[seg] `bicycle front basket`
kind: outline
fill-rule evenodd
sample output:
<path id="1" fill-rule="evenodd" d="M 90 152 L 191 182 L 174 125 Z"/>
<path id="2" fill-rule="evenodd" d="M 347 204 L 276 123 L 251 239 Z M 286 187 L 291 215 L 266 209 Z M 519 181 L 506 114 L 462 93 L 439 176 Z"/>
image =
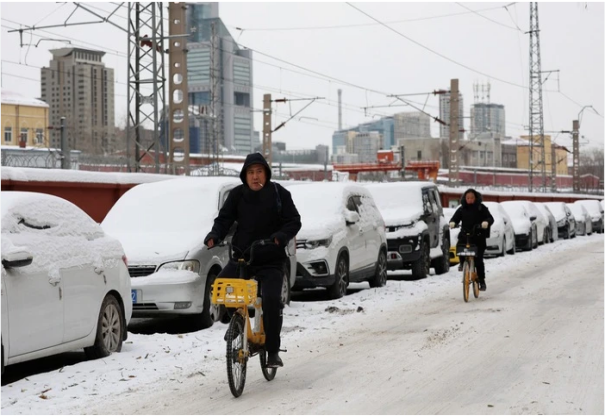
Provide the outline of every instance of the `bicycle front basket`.
<path id="1" fill-rule="evenodd" d="M 234 308 L 241 307 L 245 305 L 253 305 L 256 300 L 257 294 L 257 282 L 254 280 L 250 280 L 227 278 L 217 278 L 212 286 L 212 304 L 222 304 L 230 308 Z"/>
<path id="2" fill-rule="evenodd" d="M 476 256 L 478 251 L 476 245 L 471 245 L 468 247 L 465 245 L 459 245 L 455 248 L 457 248 L 457 256 L 461 257 L 470 256 Z"/>

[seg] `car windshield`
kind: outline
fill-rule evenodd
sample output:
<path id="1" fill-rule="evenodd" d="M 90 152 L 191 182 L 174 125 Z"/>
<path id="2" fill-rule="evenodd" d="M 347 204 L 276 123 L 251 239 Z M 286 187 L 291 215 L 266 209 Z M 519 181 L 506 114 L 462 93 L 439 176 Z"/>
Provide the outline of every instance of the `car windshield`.
<path id="1" fill-rule="evenodd" d="M 422 193 L 420 189 L 406 187 L 405 184 L 390 184 L 386 185 L 381 185 L 369 186 L 368 189 L 370 190 L 375 201 L 380 210 L 389 209 L 397 209 L 397 208 L 413 206 L 422 209 L 423 205 L 422 197 Z"/>
<path id="2" fill-rule="evenodd" d="M 170 232 L 188 232 L 205 228 L 212 224 L 218 210 L 218 186 L 214 183 L 207 186 L 192 187 L 188 181 L 180 183 L 178 179 L 149 184 L 140 185 L 132 189 L 119 199 L 103 221 L 102 225 L 106 231 L 111 233 Z M 191 178 L 203 182 L 204 178 Z"/>
<path id="3" fill-rule="evenodd" d="M 576 219 L 580 219 L 584 220 L 585 216 L 585 211 L 581 205 L 575 204 L 569 204 L 568 206 Z"/>
<path id="4" fill-rule="evenodd" d="M 559 221 L 565 218 L 566 214 L 563 203 L 548 203 L 548 207 L 551 212 L 557 221 Z"/>
<path id="5" fill-rule="evenodd" d="M 287 187 L 291 193 L 293 201 L 301 217 L 301 218 L 322 219 L 328 217 L 342 216 L 343 203 L 342 188 L 340 187 L 329 186 L 329 184 L 316 184 L 314 185 L 302 184 Z"/>
<path id="6" fill-rule="evenodd" d="M 527 218 L 527 215 L 526 210 L 523 205 L 523 203 L 519 202 L 512 201 L 510 202 L 503 202 L 502 205 L 506 211 L 509 215 L 510 216 L 516 218 Z"/>

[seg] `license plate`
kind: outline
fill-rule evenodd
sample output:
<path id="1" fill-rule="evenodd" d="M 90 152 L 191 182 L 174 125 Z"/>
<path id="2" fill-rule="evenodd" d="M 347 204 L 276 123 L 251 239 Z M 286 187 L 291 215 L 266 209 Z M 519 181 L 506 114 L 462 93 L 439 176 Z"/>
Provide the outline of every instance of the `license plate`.
<path id="1" fill-rule="evenodd" d="M 468 251 L 464 251 L 464 252 L 457 253 L 458 256 L 474 256 L 476 255 L 475 252 Z"/>
<path id="2" fill-rule="evenodd" d="M 131 290 L 131 294 L 132 302 L 133 304 L 137 303 L 137 291 L 135 290 Z"/>

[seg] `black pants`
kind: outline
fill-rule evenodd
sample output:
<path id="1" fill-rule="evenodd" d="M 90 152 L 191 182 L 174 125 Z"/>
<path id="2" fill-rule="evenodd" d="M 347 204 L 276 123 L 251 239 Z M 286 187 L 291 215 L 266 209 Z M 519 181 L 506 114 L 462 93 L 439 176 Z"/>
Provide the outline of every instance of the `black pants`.
<path id="1" fill-rule="evenodd" d="M 485 280 L 485 272 L 484 255 L 486 248 L 486 240 L 483 238 L 478 238 L 472 239 L 471 237 L 471 244 L 477 245 L 477 252 L 475 258 L 475 266 L 477 270 L 477 276 L 480 282 Z M 459 235 L 458 246 L 465 246 L 467 241 L 465 236 Z"/>
<path id="2" fill-rule="evenodd" d="M 266 337 L 266 349 L 268 353 L 278 352 L 280 347 L 280 336 L 283 320 L 283 307 L 281 299 L 281 293 L 284 275 L 284 264 L 278 263 L 267 266 L 250 266 L 248 269 L 248 277 L 253 277 L 259 282 L 261 291 L 263 316 L 263 321 Z M 239 272 L 237 269 L 237 263 L 230 261 L 219 274 L 218 277 L 239 277 Z"/>

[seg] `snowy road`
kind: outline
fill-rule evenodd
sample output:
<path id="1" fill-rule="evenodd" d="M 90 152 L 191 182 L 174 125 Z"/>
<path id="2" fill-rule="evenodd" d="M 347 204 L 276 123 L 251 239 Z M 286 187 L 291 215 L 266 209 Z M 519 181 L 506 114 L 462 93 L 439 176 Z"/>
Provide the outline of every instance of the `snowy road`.
<path id="1" fill-rule="evenodd" d="M 287 310 L 284 339 L 289 352 L 284 355 L 285 366 L 270 384 L 263 379 L 256 357 L 249 363 L 245 392 L 238 400 L 232 397 L 227 384 L 224 363 L 223 325 L 215 325 L 208 333 L 211 338 L 202 372 L 187 362 L 184 349 L 179 364 L 164 358 L 145 370 L 129 356 L 140 355 L 142 351 L 120 353 L 122 384 L 117 382 L 116 371 L 91 370 L 95 363 L 87 362 L 66 370 L 76 377 L 93 379 L 92 386 L 69 393 L 68 385 L 62 388 L 56 377 L 39 378 L 37 388 L 22 381 L 2 389 L 2 413 L 34 413 L 43 408 L 53 413 L 146 414 L 544 414 L 604 414 L 603 331 L 603 237 L 594 235 L 580 240 L 560 241 L 535 251 L 487 261 L 488 291 L 464 304 L 459 273 L 453 269 L 446 276 L 432 276 L 421 281 L 390 281 L 385 289 L 361 291 L 338 302 L 296 303 Z M 15 390 L 25 387 L 33 389 L 51 386 L 47 401 L 18 394 Z M 336 305 L 343 315 L 324 312 L 327 305 Z M 156 334 L 157 349 L 161 351 L 163 339 Z M 134 346 L 149 338 L 134 336 Z M 129 381 L 123 380 L 129 374 L 137 375 Z M 360 305 L 364 312 L 355 312 Z"/>

